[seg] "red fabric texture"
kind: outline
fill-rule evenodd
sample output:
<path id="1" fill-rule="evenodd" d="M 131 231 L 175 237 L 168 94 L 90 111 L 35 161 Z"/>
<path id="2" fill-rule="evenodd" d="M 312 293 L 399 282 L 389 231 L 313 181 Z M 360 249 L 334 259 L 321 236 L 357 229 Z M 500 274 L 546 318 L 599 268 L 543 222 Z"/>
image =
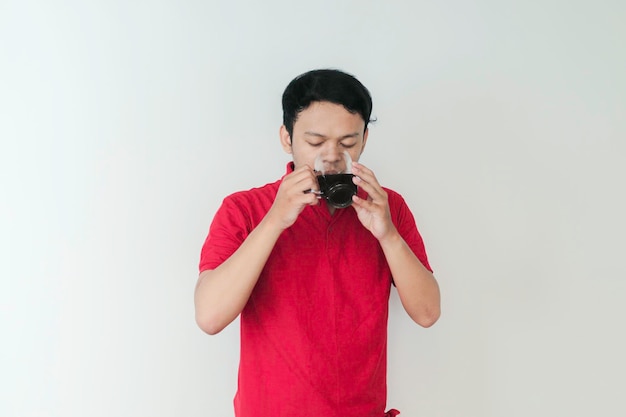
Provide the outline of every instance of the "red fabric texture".
<path id="1" fill-rule="evenodd" d="M 277 242 L 241 315 L 241 343 L 238 388 L 234 401 L 236 417 L 274 417 L 279 416 L 318 417 L 393 417 L 400 413 L 396 410 L 383 411 L 386 405 L 387 333 L 388 303 L 392 279 L 390 271 L 378 242 L 360 223 L 353 208 L 337 209 L 332 217 L 323 201 L 319 205 L 305 208 L 294 225 L 284 231 Z M 280 181 L 262 187 L 234 194 L 226 198 L 215 216 L 201 253 L 200 270 L 215 269 L 235 251 L 266 214 L 274 200 Z M 400 195 L 387 189 L 393 222 L 406 242 L 423 264 L 430 270 L 424 246 L 411 213 Z"/>

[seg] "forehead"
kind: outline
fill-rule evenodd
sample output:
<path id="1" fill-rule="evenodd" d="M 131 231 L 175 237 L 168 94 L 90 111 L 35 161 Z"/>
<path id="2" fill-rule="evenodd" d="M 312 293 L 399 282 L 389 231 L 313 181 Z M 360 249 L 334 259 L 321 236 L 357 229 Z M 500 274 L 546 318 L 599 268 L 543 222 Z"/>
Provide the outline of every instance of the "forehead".
<path id="1" fill-rule="evenodd" d="M 349 111 L 342 105 L 324 101 L 320 102 L 313 102 L 305 109 L 300 112 L 294 124 L 294 130 L 314 128 L 319 129 L 343 129 L 352 130 L 356 129 L 363 132 L 365 123 L 360 114 L 356 112 L 353 113 Z"/>

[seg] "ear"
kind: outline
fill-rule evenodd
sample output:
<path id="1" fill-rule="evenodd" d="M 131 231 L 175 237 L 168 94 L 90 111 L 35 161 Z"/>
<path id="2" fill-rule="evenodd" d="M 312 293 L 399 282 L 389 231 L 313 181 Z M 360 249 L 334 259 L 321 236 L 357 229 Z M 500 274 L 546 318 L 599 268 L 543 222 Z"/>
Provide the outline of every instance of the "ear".
<path id="1" fill-rule="evenodd" d="M 284 125 L 283 124 L 280 128 L 279 133 L 281 145 L 284 151 L 289 154 L 292 154 L 292 142 L 291 137 L 289 133 Z"/>

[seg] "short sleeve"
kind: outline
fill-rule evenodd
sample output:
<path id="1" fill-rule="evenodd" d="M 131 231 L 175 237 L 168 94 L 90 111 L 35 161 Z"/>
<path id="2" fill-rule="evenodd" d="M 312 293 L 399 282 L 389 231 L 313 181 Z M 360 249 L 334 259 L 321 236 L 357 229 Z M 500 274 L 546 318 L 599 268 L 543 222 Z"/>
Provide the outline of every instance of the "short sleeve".
<path id="1" fill-rule="evenodd" d="M 223 202 L 216 214 L 210 226 L 208 235 L 202 248 L 201 253 L 199 267 L 200 272 L 207 270 L 214 269 L 220 265 L 232 255 L 240 246 L 251 231 L 250 216 L 246 214 L 242 207 L 233 196 L 228 196 Z"/>
<path id="2" fill-rule="evenodd" d="M 420 261 L 429 271 L 433 271 L 429 263 L 424 243 L 422 238 L 418 230 L 413 214 L 402 197 L 398 194 L 394 192 L 390 192 L 389 194 L 390 200 L 390 204 L 393 200 L 392 212 L 393 220 L 400 234 L 416 256 Z"/>

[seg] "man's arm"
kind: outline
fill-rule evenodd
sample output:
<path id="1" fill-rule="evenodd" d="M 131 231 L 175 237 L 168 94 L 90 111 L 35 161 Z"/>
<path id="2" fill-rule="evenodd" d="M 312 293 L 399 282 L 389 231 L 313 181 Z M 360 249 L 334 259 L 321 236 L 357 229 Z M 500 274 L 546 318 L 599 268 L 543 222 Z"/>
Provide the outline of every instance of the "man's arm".
<path id="1" fill-rule="evenodd" d="M 429 327 L 437 321 L 440 315 L 440 294 L 437 282 L 432 273 L 426 269 L 404 240 L 391 220 L 387 194 L 378 182 L 371 170 L 358 163 L 353 163 L 353 171 L 356 176 L 354 182 L 368 193 L 367 201 L 354 195 L 353 203 L 362 224 L 378 239 L 389 266 L 404 309 L 414 321 L 424 327 Z"/>
<path id="2" fill-rule="evenodd" d="M 439 287 L 432 273 L 425 268 L 398 232 L 395 229 L 395 233 L 391 233 L 383 240 L 379 241 L 391 270 L 392 275 L 404 309 L 415 322 L 424 327 L 430 327 L 437 321 L 440 315 L 440 294 Z"/>
<path id="3" fill-rule="evenodd" d="M 319 204 L 316 194 L 303 192 L 317 188 L 317 183 L 312 169 L 305 166 L 285 176 L 279 187 L 274 203 L 259 225 L 250 233 L 238 249 L 225 261 L 214 270 L 206 270 L 200 273 L 194 294 L 196 322 L 202 330 L 209 334 L 219 333 L 239 315 L 245 306 L 254 288 L 264 266 L 276 242 L 283 230 L 291 226 L 307 205 Z"/>
<path id="4" fill-rule="evenodd" d="M 250 234 L 238 249 L 228 259 L 215 269 L 201 272 L 195 289 L 195 315 L 198 326 L 207 333 L 212 335 L 220 332 L 238 316 L 245 306 L 272 249 L 282 230 L 266 216 L 261 222 Z"/>

